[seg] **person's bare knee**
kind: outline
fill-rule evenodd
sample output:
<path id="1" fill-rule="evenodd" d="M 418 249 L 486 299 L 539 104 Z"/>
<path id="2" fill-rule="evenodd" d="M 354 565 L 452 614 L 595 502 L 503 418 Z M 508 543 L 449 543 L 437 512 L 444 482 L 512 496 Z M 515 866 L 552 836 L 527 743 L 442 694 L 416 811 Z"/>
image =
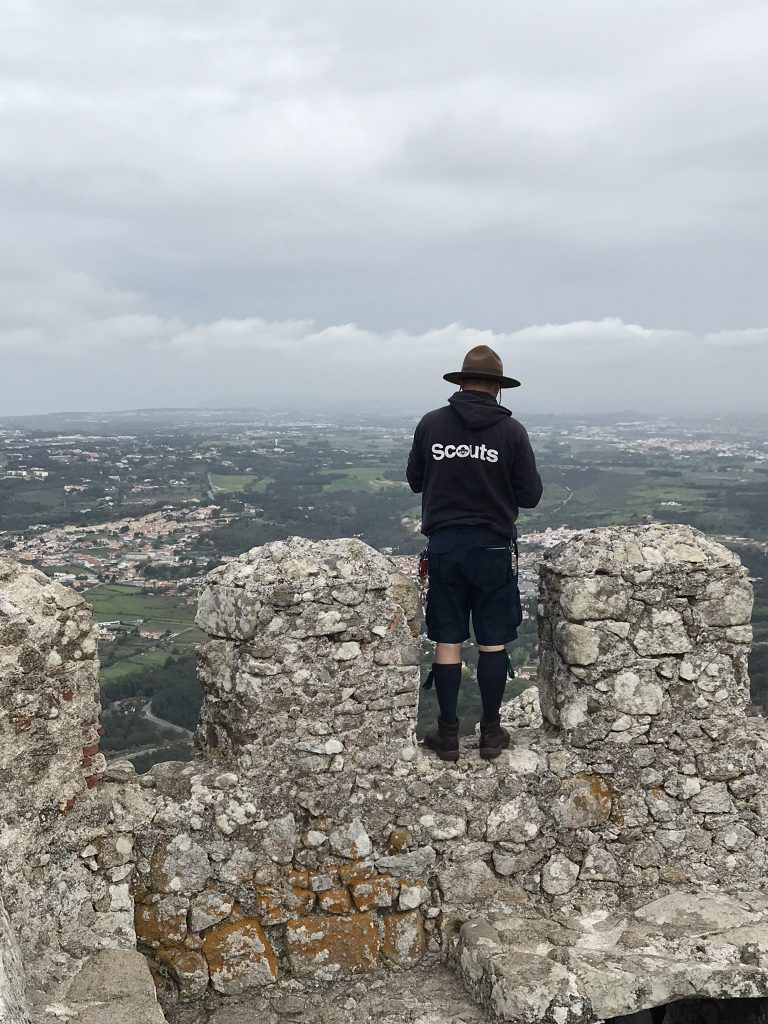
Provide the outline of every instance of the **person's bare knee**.
<path id="1" fill-rule="evenodd" d="M 481 652 L 497 652 L 505 650 L 505 646 L 503 645 L 488 646 L 482 645 L 478 645 Z"/>
<path id="2" fill-rule="evenodd" d="M 435 664 L 455 664 L 462 661 L 461 652 L 462 647 L 461 643 L 455 644 L 441 643 L 437 643 L 434 660 Z"/>

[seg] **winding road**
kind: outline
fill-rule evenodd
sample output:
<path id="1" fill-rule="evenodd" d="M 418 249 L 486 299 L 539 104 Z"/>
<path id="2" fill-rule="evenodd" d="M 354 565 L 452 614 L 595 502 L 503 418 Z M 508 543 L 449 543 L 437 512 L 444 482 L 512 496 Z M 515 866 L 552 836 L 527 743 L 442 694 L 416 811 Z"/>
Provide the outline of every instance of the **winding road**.
<path id="1" fill-rule="evenodd" d="M 159 727 L 168 728 L 189 737 L 193 737 L 193 732 L 185 728 L 158 717 L 152 713 L 150 700 L 144 706 L 142 710 L 142 715 L 148 720 Z"/>

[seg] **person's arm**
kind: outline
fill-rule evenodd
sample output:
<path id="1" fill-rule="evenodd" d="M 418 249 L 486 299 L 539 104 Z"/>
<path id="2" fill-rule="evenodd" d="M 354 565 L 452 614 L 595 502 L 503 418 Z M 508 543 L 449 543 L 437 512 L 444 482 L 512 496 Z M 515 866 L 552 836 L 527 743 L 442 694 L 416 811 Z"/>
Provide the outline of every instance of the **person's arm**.
<path id="1" fill-rule="evenodd" d="M 425 465 L 421 441 L 421 423 L 416 428 L 412 445 L 408 458 L 406 470 L 406 477 L 411 490 L 416 493 L 420 493 L 422 489 Z"/>
<path id="2" fill-rule="evenodd" d="M 527 432 L 523 426 L 519 424 L 519 430 L 515 440 L 515 449 L 511 473 L 511 480 L 518 506 L 525 508 L 533 508 L 537 506 L 542 496 L 543 488 L 541 479 L 537 470 L 535 456 Z"/>

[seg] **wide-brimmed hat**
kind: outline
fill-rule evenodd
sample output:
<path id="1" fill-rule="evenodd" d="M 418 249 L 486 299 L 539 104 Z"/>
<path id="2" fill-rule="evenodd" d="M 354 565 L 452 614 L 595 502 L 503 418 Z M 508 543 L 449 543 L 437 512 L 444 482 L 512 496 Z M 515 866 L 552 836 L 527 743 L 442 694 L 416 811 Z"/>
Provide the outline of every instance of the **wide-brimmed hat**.
<path id="1" fill-rule="evenodd" d="M 496 382 L 502 388 L 511 388 L 520 386 L 521 382 L 513 378 L 504 376 L 502 360 L 496 352 L 486 345 L 480 345 L 469 350 L 465 356 L 461 370 L 443 375 L 443 379 L 456 384 L 461 384 L 463 377 L 484 378 Z"/>

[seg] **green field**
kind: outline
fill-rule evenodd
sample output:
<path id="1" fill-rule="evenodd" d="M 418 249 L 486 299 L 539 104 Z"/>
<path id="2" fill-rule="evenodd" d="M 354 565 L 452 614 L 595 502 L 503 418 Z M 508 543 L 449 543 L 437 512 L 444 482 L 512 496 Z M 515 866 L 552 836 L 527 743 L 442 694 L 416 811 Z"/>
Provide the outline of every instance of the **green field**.
<path id="1" fill-rule="evenodd" d="M 210 481 L 215 489 L 228 493 L 255 493 L 264 494 L 269 484 L 274 482 L 274 478 L 269 476 L 260 476 L 256 474 L 218 474 L 210 473 Z"/>
<path id="2" fill-rule="evenodd" d="M 756 507 L 760 504 L 758 493 L 763 484 L 755 475 L 737 481 L 728 474 L 714 472 L 706 465 L 689 466 L 666 475 L 658 472 L 654 466 L 575 466 L 571 467 L 549 466 L 543 463 L 544 495 L 536 510 L 521 510 L 521 531 L 564 524 L 575 528 L 634 523 L 652 519 L 671 522 L 690 522 L 709 533 L 731 533 L 761 537 L 764 531 Z M 741 502 L 735 500 L 738 493 L 745 495 Z"/>
<path id="3" fill-rule="evenodd" d="M 104 584 L 84 593 L 84 597 L 93 607 L 96 621 L 105 621 L 117 619 L 131 625 L 139 619 L 144 619 L 140 626 L 149 630 L 180 632 L 190 630 L 178 641 L 183 643 L 197 642 L 205 637 L 194 626 L 195 604 L 188 604 L 184 598 L 156 593 L 142 594 L 139 587 L 120 584 Z"/>
<path id="4" fill-rule="evenodd" d="M 139 670 L 155 666 L 163 666 L 169 655 L 169 648 L 154 648 L 143 651 L 138 650 L 112 665 L 101 669 L 100 678 L 102 682 L 109 682 L 131 674 Z"/>
<path id="5" fill-rule="evenodd" d="M 379 466 L 373 467 L 359 467 L 341 468 L 325 471 L 321 475 L 335 475 L 339 473 L 344 473 L 343 478 L 333 480 L 323 485 L 322 490 L 327 493 L 352 490 L 365 491 L 372 493 L 391 488 L 402 488 L 407 486 L 405 481 L 399 482 L 386 479 L 382 475 L 383 467 Z"/>

